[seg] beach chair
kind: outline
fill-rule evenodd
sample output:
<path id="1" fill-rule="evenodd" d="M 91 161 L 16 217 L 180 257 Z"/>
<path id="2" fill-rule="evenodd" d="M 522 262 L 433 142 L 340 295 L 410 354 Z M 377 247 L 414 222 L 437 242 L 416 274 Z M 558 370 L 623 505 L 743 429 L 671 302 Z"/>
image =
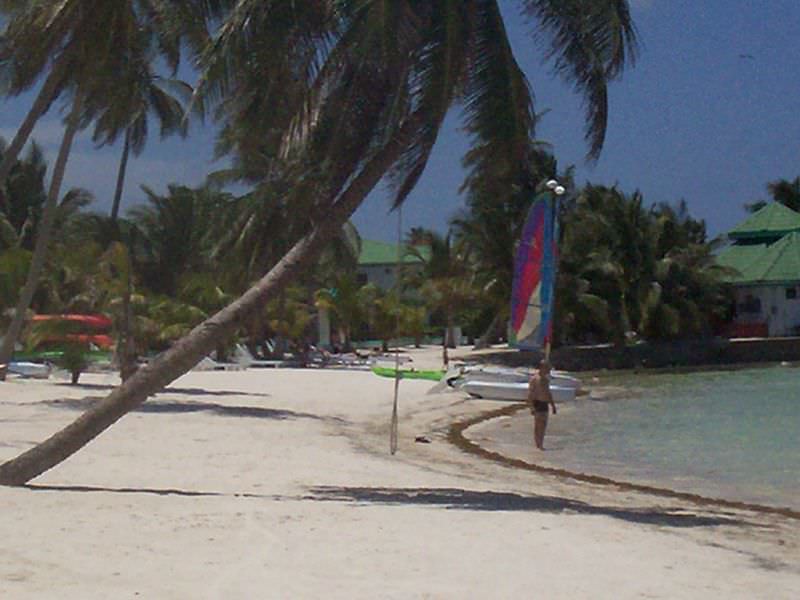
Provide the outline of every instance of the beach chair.
<path id="1" fill-rule="evenodd" d="M 236 344 L 233 355 L 234 362 L 240 365 L 244 368 L 275 368 L 284 365 L 285 361 L 281 360 L 268 360 L 256 359 L 247 347 L 243 344 Z"/>
<path id="2" fill-rule="evenodd" d="M 240 370 L 244 370 L 245 367 L 237 363 L 225 362 L 219 362 L 208 356 L 206 356 L 198 362 L 192 370 L 197 371 L 217 371 Z"/>

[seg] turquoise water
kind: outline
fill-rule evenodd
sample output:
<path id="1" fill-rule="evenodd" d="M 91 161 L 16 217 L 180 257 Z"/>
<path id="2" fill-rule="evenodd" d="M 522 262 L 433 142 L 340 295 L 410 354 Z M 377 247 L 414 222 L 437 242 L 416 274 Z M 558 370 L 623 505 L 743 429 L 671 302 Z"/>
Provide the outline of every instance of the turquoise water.
<path id="1" fill-rule="evenodd" d="M 800 509 L 800 369 L 775 367 L 737 371 L 685 374 L 633 375 L 616 378 L 608 383 L 625 387 L 628 391 L 624 398 L 605 401 L 577 400 L 574 409 L 561 411 L 550 423 L 544 462 L 570 470 L 607 476 L 615 479 L 660 486 L 703 495 Z"/>

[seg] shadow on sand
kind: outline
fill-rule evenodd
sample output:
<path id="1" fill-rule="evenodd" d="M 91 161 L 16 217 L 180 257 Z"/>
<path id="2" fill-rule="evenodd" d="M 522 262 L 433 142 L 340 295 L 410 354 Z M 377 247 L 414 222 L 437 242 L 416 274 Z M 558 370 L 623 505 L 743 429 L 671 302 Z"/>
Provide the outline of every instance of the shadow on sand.
<path id="1" fill-rule="evenodd" d="M 207 412 L 218 416 L 229 417 L 268 419 L 276 420 L 301 419 L 330 420 L 313 414 L 297 412 L 283 409 L 278 409 L 249 406 L 224 405 L 208 402 L 198 402 L 192 401 L 186 402 L 149 400 L 132 412 L 163 414 L 179 414 L 201 412 Z M 85 398 L 81 399 L 63 399 L 43 401 L 39 403 L 58 408 L 85 411 L 98 402 L 102 398 Z"/>
<path id="2" fill-rule="evenodd" d="M 32 491 L 43 492 L 114 493 L 191 497 L 221 497 L 272 500 L 339 502 L 404 506 L 411 505 L 439 507 L 448 510 L 531 512 L 560 514 L 568 513 L 609 517 L 632 523 L 662 527 L 691 528 L 725 526 L 756 527 L 760 525 L 729 515 L 702 515 L 680 510 L 649 508 L 599 506 L 559 497 L 534 495 L 523 495 L 509 492 L 475 491 L 457 488 L 406 488 L 322 486 L 309 488 L 309 493 L 302 496 L 288 496 L 239 492 L 222 492 L 165 488 L 120 488 L 97 486 L 28 484 L 24 487 Z"/>
<path id="3" fill-rule="evenodd" d="M 280 500 L 280 496 L 249 493 L 223 492 L 188 490 L 169 488 L 118 488 L 98 486 L 56 485 L 26 484 L 24 488 L 37 492 L 70 492 L 93 493 L 110 493 L 139 494 L 165 496 L 200 497 L 221 497 L 250 498 Z"/>
<path id="4" fill-rule="evenodd" d="M 270 397 L 270 394 L 263 393 L 245 392 L 238 390 L 209 390 L 201 388 L 190 388 L 168 387 L 153 395 L 166 394 L 177 394 L 193 396 L 235 396 Z M 81 389 L 99 391 L 112 391 L 120 386 L 113 384 L 91 384 L 87 383 L 83 384 L 73 384 L 62 382 L 54 385 L 63 386 L 72 389 Z"/>
<path id="5" fill-rule="evenodd" d="M 577 514 L 606 516 L 635 523 L 677 528 L 725 526 L 749 526 L 753 524 L 731 516 L 719 516 L 699 515 L 680 510 L 625 508 L 594 505 L 559 497 L 532 495 L 523 495 L 508 492 L 474 491 L 455 488 L 393 488 L 371 487 L 312 487 L 308 499 L 323 501 L 337 501 L 391 505 L 411 505 L 438 506 L 447 509 L 485 511 L 524 511 L 558 513 L 568 512 Z"/>

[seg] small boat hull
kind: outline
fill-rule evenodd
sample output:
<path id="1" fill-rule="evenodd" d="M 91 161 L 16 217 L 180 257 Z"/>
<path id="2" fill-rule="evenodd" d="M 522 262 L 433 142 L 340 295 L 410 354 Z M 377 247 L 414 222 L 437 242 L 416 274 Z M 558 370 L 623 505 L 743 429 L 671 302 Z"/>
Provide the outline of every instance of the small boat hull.
<path id="1" fill-rule="evenodd" d="M 49 365 L 25 361 L 13 361 L 8 364 L 8 372 L 25 377 L 34 378 L 45 379 L 49 377 L 51 372 L 51 368 Z"/>
<path id="2" fill-rule="evenodd" d="M 469 380 L 457 387 L 475 398 L 510 401 L 526 401 L 528 396 L 528 382 L 505 381 Z M 577 390 L 572 387 L 557 386 L 551 383 L 550 390 L 555 403 L 570 402 L 575 400 Z"/>

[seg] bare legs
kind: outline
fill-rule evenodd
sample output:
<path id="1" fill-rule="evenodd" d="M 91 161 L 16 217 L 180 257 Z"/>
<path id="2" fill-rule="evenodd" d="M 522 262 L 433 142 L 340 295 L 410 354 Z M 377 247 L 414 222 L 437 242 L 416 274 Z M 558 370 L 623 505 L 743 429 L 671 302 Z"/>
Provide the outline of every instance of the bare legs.
<path id="1" fill-rule="evenodd" d="M 534 441 L 537 449 L 544 450 L 543 444 L 548 420 L 548 412 L 537 412 L 534 413 Z"/>

